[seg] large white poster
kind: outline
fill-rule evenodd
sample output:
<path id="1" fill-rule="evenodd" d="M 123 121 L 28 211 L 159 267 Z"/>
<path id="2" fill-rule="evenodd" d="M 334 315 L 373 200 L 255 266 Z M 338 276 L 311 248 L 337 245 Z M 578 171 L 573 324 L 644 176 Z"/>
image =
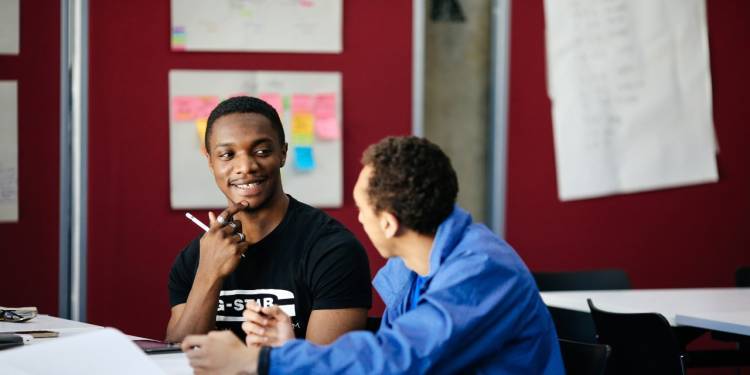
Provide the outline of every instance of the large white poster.
<path id="1" fill-rule="evenodd" d="M 342 51 L 342 0 L 216 0 L 212 1 L 194 0 L 171 0 L 172 35 L 171 46 L 174 51 L 241 51 L 274 52 L 307 52 L 338 53 Z"/>
<path id="2" fill-rule="evenodd" d="M 259 97 L 274 107 L 279 114 L 283 124 L 288 145 L 287 161 L 281 172 L 285 192 L 306 203 L 320 207 L 341 207 L 343 198 L 342 159 L 342 111 L 341 74 L 336 72 L 303 72 L 172 70 L 169 75 L 170 107 L 170 159 L 171 205 L 175 209 L 227 207 L 227 200 L 216 185 L 201 148 L 209 114 L 221 100 L 234 96 L 247 95 Z"/>
<path id="3" fill-rule="evenodd" d="M 0 0 L 0 54 L 6 54 L 15 55 L 19 54 L 20 14 L 20 0 Z"/>
<path id="4" fill-rule="evenodd" d="M 713 129 L 711 89 L 705 3 L 700 0 L 545 0 L 548 88 L 552 104 L 557 173 L 558 193 L 562 201 L 718 181 L 715 155 L 716 146 Z"/>
<path id="5" fill-rule="evenodd" d="M 17 222 L 19 217 L 18 210 L 18 120 L 17 81 L 0 81 L 0 222 Z"/>

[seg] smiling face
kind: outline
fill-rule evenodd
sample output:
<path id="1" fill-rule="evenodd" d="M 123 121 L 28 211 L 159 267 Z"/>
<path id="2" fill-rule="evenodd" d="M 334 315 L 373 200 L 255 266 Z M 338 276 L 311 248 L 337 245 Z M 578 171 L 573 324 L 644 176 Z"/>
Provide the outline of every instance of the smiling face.
<path id="1" fill-rule="evenodd" d="M 280 143 L 278 134 L 273 128 L 270 120 L 264 116 L 256 113 L 232 113 L 216 119 L 207 141 L 209 166 L 213 173 L 217 186 L 231 202 L 248 201 L 248 210 L 255 210 L 267 206 L 273 199 L 283 199 L 283 191 L 279 169 L 285 164 L 287 145 Z"/>

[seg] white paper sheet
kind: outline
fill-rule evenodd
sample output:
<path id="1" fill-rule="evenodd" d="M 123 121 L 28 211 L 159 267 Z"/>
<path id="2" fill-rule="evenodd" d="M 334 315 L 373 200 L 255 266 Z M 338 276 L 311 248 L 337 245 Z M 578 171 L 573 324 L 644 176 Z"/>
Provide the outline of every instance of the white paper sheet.
<path id="1" fill-rule="evenodd" d="M 18 208 L 18 119 L 17 81 L 0 81 L 0 222 L 17 222 L 19 217 Z"/>
<path id="2" fill-rule="evenodd" d="M 193 374 L 193 369 L 190 367 L 189 362 L 185 353 L 167 353 L 163 354 L 155 354 L 148 357 L 161 369 L 161 370 L 170 375 L 189 375 Z"/>
<path id="3" fill-rule="evenodd" d="M 711 90 L 705 5 L 704 0 L 545 0 L 548 88 L 552 104 L 557 170 L 558 194 L 562 201 L 718 181 L 715 157 L 716 144 L 713 130 Z"/>
<path id="4" fill-rule="evenodd" d="M 171 0 L 172 28 L 172 49 L 178 51 L 249 51 L 338 53 L 342 51 L 342 0 L 217 0 L 213 1 L 193 0 Z"/>
<path id="5" fill-rule="evenodd" d="M 7 375 L 48 374 L 69 375 L 92 374 L 108 374 L 121 375 L 140 374 L 165 374 L 155 363 L 122 333 L 112 328 L 106 328 L 65 338 L 51 339 L 47 342 L 10 349 L 0 352 L 0 373 Z"/>
<path id="6" fill-rule="evenodd" d="M 20 0 L 0 0 L 0 55 L 8 54 L 15 55 L 19 54 L 20 4 Z"/>

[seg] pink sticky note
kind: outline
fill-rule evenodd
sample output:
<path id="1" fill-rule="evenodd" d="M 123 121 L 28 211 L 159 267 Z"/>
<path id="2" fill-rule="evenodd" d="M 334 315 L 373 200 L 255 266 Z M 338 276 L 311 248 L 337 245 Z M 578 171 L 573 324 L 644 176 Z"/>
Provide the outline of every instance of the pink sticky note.
<path id="1" fill-rule="evenodd" d="M 329 118 L 316 120 L 315 125 L 315 129 L 317 137 L 321 139 L 328 140 L 335 140 L 341 138 L 340 130 L 338 122 L 334 116 Z"/>
<path id="2" fill-rule="evenodd" d="M 292 112 L 296 114 L 303 113 L 313 113 L 313 97 L 309 95 L 300 94 L 296 94 L 292 96 L 291 104 L 292 108 Z"/>
<path id="3" fill-rule="evenodd" d="M 336 100 L 336 95 L 332 93 L 328 93 L 324 94 L 315 95 L 313 113 L 315 117 L 315 128 L 317 136 L 321 139 L 331 140 L 340 139 L 340 132 L 337 119 Z"/>
<path id="4" fill-rule="evenodd" d="M 203 119 L 207 119 L 212 111 L 219 103 L 218 97 L 214 96 L 201 96 L 196 98 L 195 118 Z"/>
<path id="5" fill-rule="evenodd" d="M 190 96 L 177 96 L 172 98 L 172 117 L 173 121 L 193 121 L 196 117 L 195 109 L 197 108 L 197 98 Z"/>
<path id="6" fill-rule="evenodd" d="M 270 105 L 281 115 L 283 112 L 283 104 L 281 95 L 277 93 L 263 93 L 258 96 L 258 98 L 266 102 Z"/>

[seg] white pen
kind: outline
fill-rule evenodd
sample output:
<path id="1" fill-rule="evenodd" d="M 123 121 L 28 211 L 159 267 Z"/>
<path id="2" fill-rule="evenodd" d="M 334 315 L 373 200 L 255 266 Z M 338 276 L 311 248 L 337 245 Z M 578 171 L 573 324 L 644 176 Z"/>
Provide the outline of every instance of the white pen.
<path id="1" fill-rule="evenodd" d="M 197 225 L 205 231 L 208 231 L 209 229 L 210 228 L 187 211 L 185 214 L 186 217 Z"/>
<path id="2" fill-rule="evenodd" d="M 198 219 L 188 212 L 186 212 L 185 215 L 186 217 L 197 225 L 205 231 L 207 232 L 210 228 Z M 241 254 L 241 257 L 245 257 L 245 253 Z"/>

